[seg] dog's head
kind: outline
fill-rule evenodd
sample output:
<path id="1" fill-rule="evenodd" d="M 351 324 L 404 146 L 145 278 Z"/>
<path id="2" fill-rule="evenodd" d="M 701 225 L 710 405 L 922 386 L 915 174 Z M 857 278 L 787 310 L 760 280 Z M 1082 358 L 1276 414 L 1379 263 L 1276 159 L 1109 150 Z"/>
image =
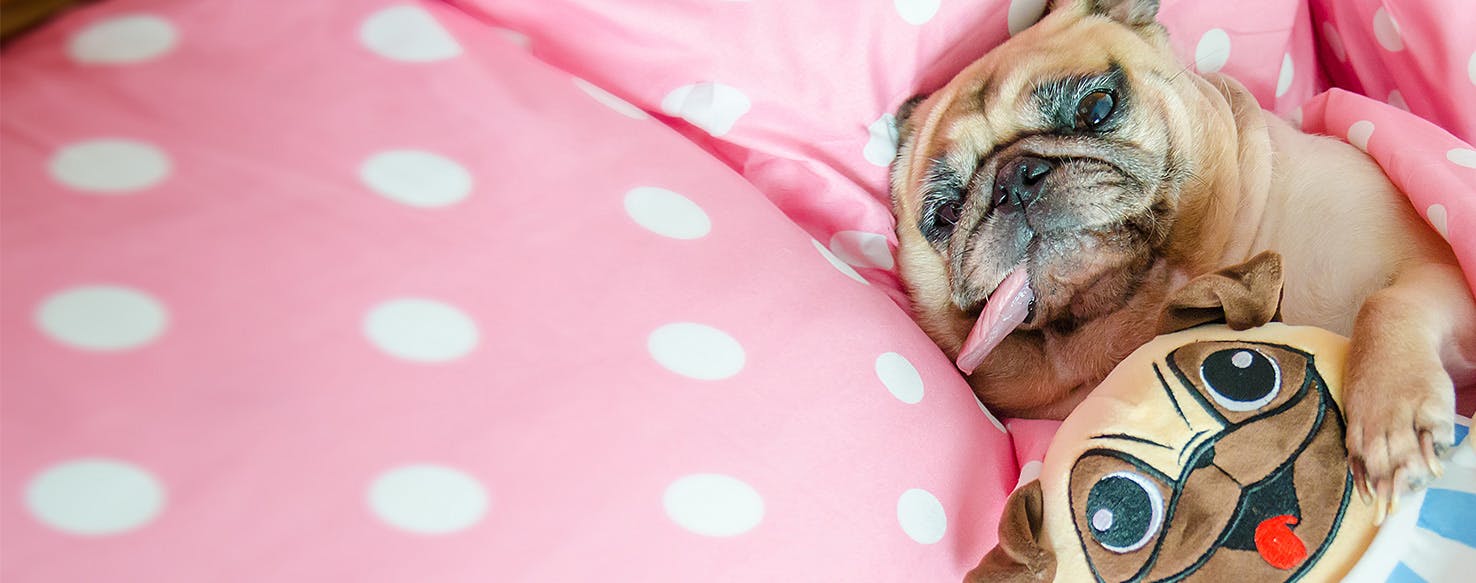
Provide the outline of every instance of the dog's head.
<path id="1" fill-rule="evenodd" d="M 956 357 L 969 331 L 988 326 L 979 315 L 987 302 L 1012 302 L 1022 305 L 1002 330 L 1069 329 L 1123 307 L 1159 259 L 1178 253 L 1207 253 L 1194 243 L 1208 204 L 1194 195 L 1219 157 L 1233 157 L 1234 144 L 1206 143 L 1205 134 L 1233 136 L 1235 119 L 1215 90 L 1176 59 L 1156 18 L 1157 0 L 1057 0 L 1043 20 L 995 48 L 939 90 L 910 100 L 897 114 L 901 147 L 892 168 L 893 205 L 898 224 L 900 271 L 913 300 L 917 318 L 942 347 Z"/>

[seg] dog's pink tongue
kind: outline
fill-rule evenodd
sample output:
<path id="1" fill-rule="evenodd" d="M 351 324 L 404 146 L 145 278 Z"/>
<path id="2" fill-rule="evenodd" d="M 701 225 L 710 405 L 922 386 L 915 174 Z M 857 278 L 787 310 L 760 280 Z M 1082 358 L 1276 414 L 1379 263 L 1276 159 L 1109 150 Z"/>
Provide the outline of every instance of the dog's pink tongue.
<path id="1" fill-rule="evenodd" d="M 1027 274 L 1023 267 L 1017 267 L 1005 279 L 988 299 L 985 308 L 962 346 L 956 361 L 957 367 L 966 374 L 972 374 L 988 355 L 1004 338 L 1024 321 L 1028 314 L 1030 304 L 1034 299 L 1033 292 L 1027 284 Z"/>

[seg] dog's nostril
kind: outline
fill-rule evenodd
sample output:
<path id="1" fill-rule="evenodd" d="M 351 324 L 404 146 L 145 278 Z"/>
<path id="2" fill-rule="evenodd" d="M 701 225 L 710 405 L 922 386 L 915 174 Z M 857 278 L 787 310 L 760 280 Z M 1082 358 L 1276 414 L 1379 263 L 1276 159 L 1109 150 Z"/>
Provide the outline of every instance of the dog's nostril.
<path id="1" fill-rule="evenodd" d="M 1052 165 L 1047 161 L 1043 159 L 1031 157 L 1021 157 L 1018 167 L 1018 170 L 1021 181 L 1024 186 L 1034 186 L 1052 170 Z"/>
<path id="2" fill-rule="evenodd" d="M 1022 209 L 1039 197 L 1044 188 L 1044 179 L 1053 169 L 1053 164 L 1048 160 L 1032 156 L 1021 156 L 1010 161 L 1001 168 L 996 178 L 996 204 L 1001 206 L 1005 212 Z"/>

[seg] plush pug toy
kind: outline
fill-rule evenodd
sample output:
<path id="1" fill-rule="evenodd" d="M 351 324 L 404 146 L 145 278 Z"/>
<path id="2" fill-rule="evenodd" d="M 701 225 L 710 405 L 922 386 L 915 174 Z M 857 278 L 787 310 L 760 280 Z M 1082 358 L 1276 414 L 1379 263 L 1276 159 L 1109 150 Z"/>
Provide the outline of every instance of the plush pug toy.
<path id="1" fill-rule="evenodd" d="M 1338 406 L 1349 342 L 1325 330 L 1274 323 L 1281 286 L 1280 260 L 1266 253 L 1241 266 L 1194 280 L 1171 300 L 1161 327 L 1181 331 L 1160 336 L 1122 361 L 1061 426 L 1045 458 L 1039 479 L 1018 489 L 1009 499 L 1000 526 L 1000 542 L 967 577 L 970 582 L 1079 581 L 1336 581 L 1351 568 L 1375 534 L 1374 509 L 1356 494 L 1344 443 L 1344 418 Z"/>

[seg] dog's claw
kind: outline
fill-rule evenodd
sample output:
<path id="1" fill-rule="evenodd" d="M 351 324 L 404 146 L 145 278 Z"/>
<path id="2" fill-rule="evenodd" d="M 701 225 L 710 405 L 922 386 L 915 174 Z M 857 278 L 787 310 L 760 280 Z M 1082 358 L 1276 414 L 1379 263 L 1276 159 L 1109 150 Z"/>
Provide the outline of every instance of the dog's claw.
<path id="1" fill-rule="evenodd" d="M 1428 431 L 1422 431 L 1420 439 L 1422 452 L 1424 461 L 1431 475 L 1438 479 L 1443 476 L 1443 466 L 1439 460 L 1434 442 L 1434 437 L 1432 433 Z"/>
<path id="2" fill-rule="evenodd" d="M 1372 499 L 1361 459 L 1354 458 L 1349 460 L 1353 483 L 1363 504 L 1368 505 L 1372 505 Z"/>
<path id="3" fill-rule="evenodd" d="M 1404 468 L 1398 468 L 1394 473 L 1390 482 L 1386 513 L 1386 517 L 1395 513 L 1397 509 L 1401 493 L 1405 490 L 1407 482 L 1406 479 L 1406 472 Z"/>
<path id="4" fill-rule="evenodd" d="M 1388 515 L 1388 504 L 1387 506 L 1389 483 L 1387 480 L 1378 480 L 1374 486 L 1374 508 L 1375 512 L 1374 517 L 1374 525 L 1382 525 Z"/>

